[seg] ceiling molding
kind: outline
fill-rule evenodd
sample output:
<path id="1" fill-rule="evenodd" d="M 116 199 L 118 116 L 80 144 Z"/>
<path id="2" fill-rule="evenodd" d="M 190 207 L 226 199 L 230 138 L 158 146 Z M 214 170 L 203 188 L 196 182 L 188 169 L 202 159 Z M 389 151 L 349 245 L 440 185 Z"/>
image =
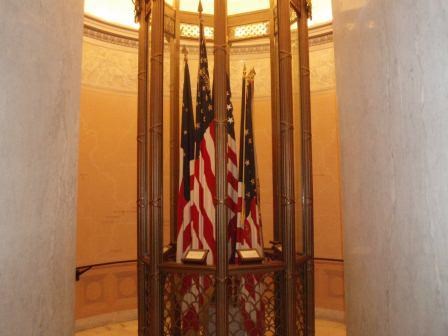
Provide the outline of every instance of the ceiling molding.
<path id="1" fill-rule="evenodd" d="M 105 42 L 122 46 L 134 48 L 138 48 L 138 31 L 133 29 L 109 23 L 93 17 L 86 15 L 84 17 L 84 36 Z M 313 27 L 309 29 L 310 46 L 313 46 L 328 43 L 333 41 L 333 34 L 332 23 L 330 22 L 325 24 Z M 247 50 L 247 46 L 243 48 Z"/>
<path id="2" fill-rule="evenodd" d="M 88 27 L 95 30 L 110 34 L 116 36 L 138 40 L 138 30 L 130 28 L 120 25 L 107 22 L 95 17 L 84 14 L 84 27 Z"/>

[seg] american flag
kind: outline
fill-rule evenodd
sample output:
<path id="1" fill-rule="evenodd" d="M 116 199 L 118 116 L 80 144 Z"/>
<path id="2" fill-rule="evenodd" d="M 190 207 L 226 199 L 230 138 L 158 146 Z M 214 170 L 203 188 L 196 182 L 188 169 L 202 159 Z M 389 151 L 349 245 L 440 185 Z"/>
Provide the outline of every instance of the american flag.
<path id="1" fill-rule="evenodd" d="M 192 248 L 208 250 L 207 261 L 207 265 L 215 264 L 216 258 L 215 227 L 215 207 L 214 203 L 215 195 L 215 136 L 214 113 L 210 84 L 206 46 L 204 35 L 204 28 L 201 20 L 200 27 L 200 47 L 197 92 L 196 119 L 196 143 L 194 167 L 193 197 L 192 208 L 192 221 L 193 225 L 192 236 Z"/>
<path id="2" fill-rule="evenodd" d="M 236 249 L 245 249 L 249 248 L 256 249 L 263 256 L 263 245 L 261 220 L 259 204 L 257 176 L 252 114 L 253 110 L 254 84 L 254 77 L 255 73 L 252 69 L 247 79 L 247 83 L 243 80 L 243 106 L 241 118 L 240 158 L 239 167 L 239 195 L 241 207 L 241 215 L 237 225 Z M 264 335 L 264 306 L 261 296 L 263 292 L 263 284 L 259 276 L 254 274 L 248 274 L 241 277 L 240 294 L 240 302 L 244 325 L 247 335 L 254 336 Z M 247 87 L 247 92 L 244 91 Z"/>
<path id="3" fill-rule="evenodd" d="M 189 66 L 187 60 L 185 60 L 183 95 L 181 133 L 180 160 L 181 166 L 180 187 L 178 197 L 178 214 L 177 237 L 177 248 L 176 259 L 180 263 L 185 254 L 191 247 L 192 242 L 191 203 L 191 196 L 193 177 L 195 146 L 195 133 L 193 112 Z"/>
<path id="4" fill-rule="evenodd" d="M 256 73 L 252 70 L 247 79 L 247 85 L 243 83 L 243 108 L 241 116 L 240 150 L 239 173 L 239 196 L 242 202 L 241 212 L 241 216 L 238 222 L 237 237 L 237 249 L 253 248 L 258 250 L 261 256 L 263 253 L 263 248 L 261 219 L 259 205 L 259 200 L 257 187 L 258 178 L 256 168 L 256 159 L 254 141 L 252 113 L 253 109 L 254 82 L 253 77 Z M 247 86 L 247 92 L 244 91 Z"/>
<path id="5" fill-rule="evenodd" d="M 192 188 L 195 151 L 195 132 L 192 101 L 190 75 L 187 59 L 185 59 L 182 112 L 181 135 L 180 158 L 181 169 L 180 186 L 178 196 L 178 209 L 177 242 L 176 261 L 181 262 L 185 254 L 192 247 L 192 220 L 191 216 L 192 202 Z M 198 331 L 199 325 L 199 308 L 196 298 L 198 294 L 197 287 L 197 281 L 191 276 L 185 276 L 182 280 L 181 296 L 182 295 L 181 305 L 182 319 L 181 317 L 182 329 L 185 333 Z"/>
<path id="6" fill-rule="evenodd" d="M 227 135 L 228 139 L 227 146 L 227 154 L 228 158 L 227 169 L 228 194 L 227 201 L 229 213 L 228 219 L 229 219 L 228 231 L 229 241 L 229 258 L 231 263 L 234 263 L 236 255 L 237 223 L 241 206 L 239 201 L 238 188 L 238 166 L 237 147 L 235 133 L 235 124 L 233 112 L 233 105 L 231 101 L 230 77 L 227 74 L 227 90 L 226 94 L 227 98 L 227 115 L 226 113 L 227 121 Z"/>
<path id="7" fill-rule="evenodd" d="M 216 262 L 215 221 L 215 172 L 215 134 L 214 113 L 208 66 L 208 62 L 203 22 L 201 17 L 200 24 L 200 45 L 198 79 L 197 83 L 195 145 L 192 212 L 192 248 L 208 250 L 206 263 L 210 265 Z M 200 275 L 195 277 L 194 283 L 189 292 L 196 297 L 195 310 L 196 314 L 190 317 L 202 322 L 192 324 L 192 331 L 188 331 L 185 335 L 200 335 L 200 325 L 209 327 L 208 314 L 203 314 L 202 318 L 198 307 L 209 305 L 213 297 L 213 287 L 210 277 Z M 202 13 L 202 5 L 200 1 L 199 6 L 199 12 Z"/>

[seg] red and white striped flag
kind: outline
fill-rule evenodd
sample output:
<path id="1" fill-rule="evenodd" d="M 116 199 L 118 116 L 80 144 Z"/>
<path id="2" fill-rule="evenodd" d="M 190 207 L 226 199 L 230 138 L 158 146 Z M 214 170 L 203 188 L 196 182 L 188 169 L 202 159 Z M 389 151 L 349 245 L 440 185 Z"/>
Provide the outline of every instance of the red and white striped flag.
<path id="1" fill-rule="evenodd" d="M 259 205 L 258 180 L 254 138 L 252 114 L 253 110 L 254 86 L 254 78 L 255 72 L 252 70 L 249 74 L 246 85 L 245 79 L 243 79 L 243 104 L 241 120 L 240 156 L 239 167 L 239 202 L 241 205 L 241 213 L 237 222 L 236 249 L 257 249 L 260 255 L 263 255 L 263 247 L 261 218 Z M 263 285 L 260 275 L 252 274 L 242 275 L 241 281 L 239 297 L 244 326 L 247 335 L 254 336 L 260 336 L 264 335 L 265 314 L 264 304 L 262 299 L 263 289 Z"/>
<path id="2" fill-rule="evenodd" d="M 206 262 L 210 265 L 216 262 L 215 218 L 215 203 L 214 205 L 216 183 L 215 176 L 215 134 L 214 113 L 212 97 L 210 87 L 210 80 L 208 66 L 208 62 L 203 24 L 201 20 L 200 27 L 200 47 L 197 89 L 196 124 L 196 143 L 194 169 L 193 191 L 192 214 L 192 249 L 203 249 L 209 251 Z"/>
<path id="3" fill-rule="evenodd" d="M 227 74 L 227 90 L 226 94 L 227 98 L 226 116 L 227 118 L 227 156 L 228 160 L 227 167 L 227 173 L 228 195 L 227 199 L 228 209 L 228 231 L 229 253 L 229 257 L 230 263 L 234 263 L 236 255 L 237 223 L 239 216 L 241 206 L 239 202 L 238 187 L 238 164 L 237 147 L 235 133 L 235 124 L 233 112 L 233 105 L 231 101 L 230 77 Z"/>
<path id="4" fill-rule="evenodd" d="M 254 92 L 254 78 L 255 72 L 253 69 L 247 78 L 243 78 L 243 99 L 241 111 L 240 151 L 239 163 L 238 190 L 238 198 L 240 215 L 238 217 L 236 239 L 236 245 L 237 249 L 245 249 L 249 248 L 256 249 L 263 256 L 263 239 L 258 188 L 258 179 L 252 116 Z"/>
<path id="5" fill-rule="evenodd" d="M 190 74 L 187 59 L 185 60 L 182 112 L 181 135 L 180 158 L 180 186 L 178 196 L 178 213 L 176 261 L 180 263 L 186 252 L 191 249 L 192 243 L 192 220 L 191 216 L 192 202 L 192 188 L 194 165 L 195 133 L 191 89 Z M 197 286 L 198 282 L 191 276 L 185 276 L 182 278 L 181 295 L 181 326 L 185 334 L 190 333 L 194 333 L 199 330 L 199 306 L 196 298 L 198 294 Z"/>
<path id="6" fill-rule="evenodd" d="M 214 115 L 210 84 L 203 24 L 201 19 L 200 28 L 200 52 L 197 90 L 196 125 L 194 125 L 189 71 L 187 62 L 185 72 L 181 148 L 182 176 L 178 201 L 178 229 L 176 261 L 181 262 L 186 252 L 191 249 L 199 249 L 208 250 L 207 264 L 212 264 L 216 256 L 215 229 L 215 166 Z M 200 335 L 202 327 L 208 325 L 207 319 L 200 312 L 202 306 L 207 306 L 213 297 L 211 280 L 208 276 L 196 275 L 186 275 L 182 277 L 181 300 L 181 323 L 182 335 Z"/>
<path id="7" fill-rule="evenodd" d="M 258 179 L 255 149 L 252 114 L 253 108 L 254 86 L 254 78 L 255 72 L 252 70 L 247 79 L 247 85 L 243 79 L 243 106 L 241 118 L 240 148 L 239 175 L 239 201 L 241 205 L 240 209 L 241 213 L 237 225 L 237 249 L 245 249 L 249 248 L 256 249 L 263 256 L 263 245 L 261 219 L 259 204 Z M 247 86 L 247 92 L 244 91 Z"/>

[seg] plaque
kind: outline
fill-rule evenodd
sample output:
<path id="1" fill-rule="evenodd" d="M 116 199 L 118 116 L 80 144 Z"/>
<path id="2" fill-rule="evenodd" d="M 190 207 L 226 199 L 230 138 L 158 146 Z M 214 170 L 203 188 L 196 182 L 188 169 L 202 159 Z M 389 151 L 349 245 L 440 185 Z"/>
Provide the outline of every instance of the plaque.
<path id="1" fill-rule="evenodd" d="M 239 249 L 238 251 L 237 249 L 238 256 L 241 263 L 258 263 L 262 261 L 264 257 L 262 257 L 257 249 Z"/>
<path id="2" fill-rule="evenodd" d="M 183 263 L 196 264 L 205 264 L 207 256 L 209 251 L 208 250 L 204 250 L 190 249 L 185 255 L 183 259 L 182 257 L 182 261 Z"/>

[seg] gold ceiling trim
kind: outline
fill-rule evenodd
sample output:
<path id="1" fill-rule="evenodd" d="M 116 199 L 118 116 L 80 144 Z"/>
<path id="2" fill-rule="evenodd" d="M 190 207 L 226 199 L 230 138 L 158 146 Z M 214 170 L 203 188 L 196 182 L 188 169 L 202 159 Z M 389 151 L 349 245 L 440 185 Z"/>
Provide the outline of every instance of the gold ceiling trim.
<path id="1" fill-rule="evenodd" d="M 84 15 L 84 36 L 110 43 L 133 48 L 138 48 L 138 31 L 118 25 L 115 25 L 87 15 Z M 260 22 L 250 23 L 239 25 L 229 26 L 229 42 L 231 43 L 246 40 L 264 38 L 269 36 L 271 27 L 269 21 L 262 21 Z M 309 29 L 310 45 L 316 45 L 331 42 L 333 31 L 331 22 L 320 26 L 313 27 Z M 180 36 L 185 39 L 196 40 L 199 36 L 199 25 L 190 23 L 180 23 Z M 165 32 L 167 36 L 175 36 L 174 21 L 171 17 L 167 16 L 165 22 Z M 205 34 L 207 39 L 213 40 L 213 27 L 205 25 Z M 255 13 L 259 15 L 263 13 Z"/>

